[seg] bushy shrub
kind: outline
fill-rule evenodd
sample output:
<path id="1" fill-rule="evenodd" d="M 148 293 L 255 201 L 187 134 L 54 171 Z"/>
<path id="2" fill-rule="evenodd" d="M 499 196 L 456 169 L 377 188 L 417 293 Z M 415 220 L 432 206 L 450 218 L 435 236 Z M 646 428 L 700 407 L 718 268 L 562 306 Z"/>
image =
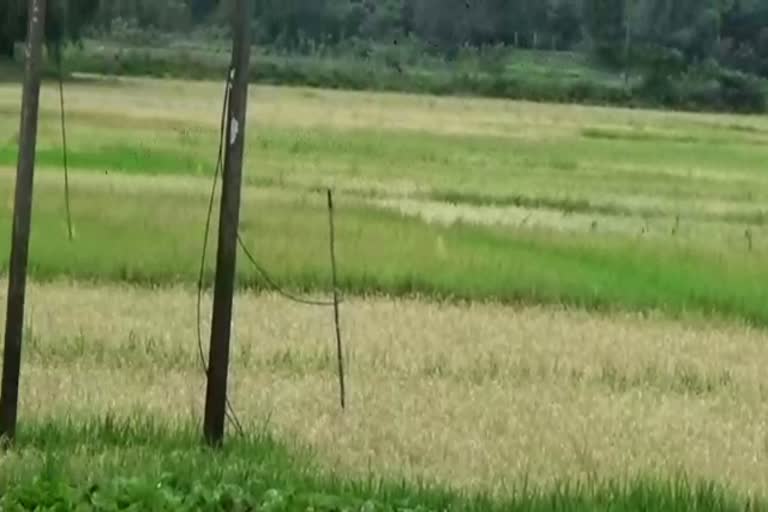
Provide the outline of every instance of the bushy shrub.
<path id="1" fill-rule="evenodd" d="M 764 112 L 766 109 L 766 91 L 762 83 L 754 77 L 739 72 L 722 70 L 719 76 L 718 80 L 720 87 L 720 94 L 724 104 L 730 109 L 740 112 Z"/>
<path id="2" fill-rule="evenodd" d="M 766 111 L 766 90 L 760 79 L 747 74 L 722 68 L 712 59 L 706 60 L 695 66 L 686 66 L 681 54 L 675 50 L 663 49 L 657 47 L 645 49 L 639 56 L 638 62 L 644 73 L 643 83 L 633 91 L 634 95 L 661 106 L 692 110 L 717 110 L 760 113 Z"/>
<path id="3" fill-rule="evenodd" d="M 262 53 L 256 57 L 258 64 L 251 67 L 251 81 L 257 83 L 323 87 L 341 89 L 398 91 L 439 95 L 469 95 L 548 102 L 664 107 L 693 110 L 730 110 L 742 112 L 762 112 L 766 110 L 766 92 L 759 80 L 745 74 L 721 70 L 715 65 L 683 73 L 677 71 L 678 61 L 674 55 L 661 55 L 648 67 L 643 83 L 628 90 L 620 83 L 606 82 L 586 75 L 576 79 L 509 74 L 498 64 L 504 61 L 495 54 L 493 66 L 477 63 L 474 67 L 467 65 L 393 66 L 377 54 L 370 58 L 342 57 L 298 57 Z M 75 50 L 67 53 L 67 68 L 76 71 L 114 75 L 137 75 L 194 79 L 222 79 L 229 63 L 226 53 L 195 53 L 185 50 L 136 49 L 116 52 Z"/>

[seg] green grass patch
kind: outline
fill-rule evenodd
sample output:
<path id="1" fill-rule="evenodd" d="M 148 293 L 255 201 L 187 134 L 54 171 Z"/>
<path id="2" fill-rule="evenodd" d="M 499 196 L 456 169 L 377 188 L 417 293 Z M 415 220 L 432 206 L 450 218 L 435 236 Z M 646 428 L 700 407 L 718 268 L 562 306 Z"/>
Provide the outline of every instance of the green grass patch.
<path id="1" fill-rule="evenodd" d="M 739 250 L 717 251 L 634 238 L 559 234 L 457 225 L 440 227 L 427 225 L 418 220 L 341 200 L 338 213 L 339 282 L 344 292 L 356 294 L 425 295 L 442 299 L 496 300 L 510 302 L 561 303 L 596 309 L 660 309 L 677 315 L 689 310 L 741 318 L 768 326 L 767 292 L 761 284 L 768 276 L 768 266 L 762 253 Z M 39 280 L 66 276 L 81 279 L 131 282 L 143 284 L 195 283 L 200 254 L 206 202 L 203 188 L 153 187 L 151 177 L 137 184 L 125 179 L 121 187 L 91 178 L 88 186 L 74 180 L 73 201 L 77 241 L 67 242 L 60 187 L 54 183 L 40 183 L 36 192 L 30 273 Z M 253 191 L 245 193 L 242 231 L 253 252 L 282 285 L 297 290 L 329 290 L 327 215 L 321 197 L 308 194 L 291 197 Z M 265 284 L 241 255 L 238 275 L 242 287 L 264 290 Z M 0 218 L 0 272 L 7 268 L 10 217 Z"/>
<path id="2" fill-rule="evenodd" d="M 282 284 L 300 290 L 328 290 L 326 223 L 323 204 L 305 193 L 331 184 L 341 191 L 339 246 L 342 258 L 341 283 L 347 293 L 425 294 L 440 298 L 566 303 L 594 308 L 661 309 L 675 313 L 687 311 L 717 312 L 768 324 L 768 313 L 761 311 L 767 295 L 756 285 L 768 274 L 760 249 L 749 255 L 739 225 L 763 226 L 767 221 L 760 202 L 768 196 L 764 167 L 768 152 L 743 142 L 755 132 L 727 133 L 739 142 L 701 143 L 584 138 L 580 126 L 660 125 L 652 132 L 711 133 L 724 130 L 713 117 L 674 117 L 595 109 L 587 111 L 510 104 L 496 116 L 485 103 L 430 103 L 418 98 L 260 89 L 290 107 L 266 120 L 258 117 L 249 129 L 245 183 L 273 187 L 245 197 L 243 230 L 254 251 Z M 213 167 L 217 113 L 187 118 L 188 108 L 221 92 L 211 86 L 135 81 L 134 92 L 78 88 L 70 96 L 84 102 L 86 92 L 106 95 L 104 111 L 74 110 L 70 111 L 70 162 L 75 169 L 92 171 L 72 178 L 77 243 L 66 243 L 61 187 L 50 172 L 60 169 L 59 127 L 50 107 L 41 127 L 38 161 L 44 171 L 37 192 L 31 270 L 38 280 L 70 275 L 77 278 L 155 284 L 195 281 L 205 206 L 204 182 L 180 177 L 209 174 Z M 623 234 L 569 233 L 466 226 L 428 226 L 416 219 L 373 209 L 361 201 L 365 198 L 432 200 L 468 206 L 511 206 L 572 214 L 621 217 Z M 725 222 L 734 225 L 733 246 L 717 247 L 716 242 L 668 237 L 664 241 L 640 239 L 645 217 L 668 217 L 659 224 L 707 229 L 700 221 Z M 414 109 L 415 130 L 392 123 L 387 129 L 368 119 L 358 129 L 362 105 L 377 101 L 372 111 L 386 120 L 389 109 Z M 0 139 L 12 142 L 0 148 L 0 166 L 14 166 L 16 120 L 0 123 Z M 509 129 L 519 119 L 535 133 L 520 137 L 482 132 L 492 120 Z M 7 263 L 11 195 L 7 195 L 8 215 L 0 217 L 0 269 Z M 456 124 L 456 134 L 429 128 L 433 113 L 446 121 L 468 117 L 472 129 Z M 266 286 L 241 258 L 239 281 L 248 288 Z M 327 103 L 342 111 L 326 125 Z M 16 90 L 7 90 L 2 105 L 12 105 Z M 163 101 L 143 103 L 150 89 Z M 753 234 L 756 248 L 765 237 L 756 228 Z M 10 172 L 1 179 L 10 185 Z"/>
<path id="3" fill-rule="evenodd" d="M 668 201 L 734 200 L 755 202 L 753 211 L 729 217 L 735 222 L 748 221 L 761 209 L 757 201 L 768 198 L 768 184 L 762 171 L 768 152 L 741 143 L 697 144 L 665 141 L 647 145 L 643 142 L 554 137 L 550 140 L 528 141 L 491 136 L 395 132 L 367 129 L 352 131 L 322 128 L 266 128 L 255 124 L 249 132 L 245 178 L 250 183 L 272 183 L 303 188 L 330 184 L 360 193 L 373 189 L 384 191 L 406 188 L 427 190 L 426 197 L 465 204 L 555 209 L 568 213 L 590 213 L 606 215 L 673 215 L 706 220 L 714 218 L 705 212 L 685 211 L 674 205 L 639 207 L 632 203 L 620 204 L 622 197 L 641 196 Z M 217 146 L 214 129 L 184 130 L 157 128 L 155 121 L 148 120 L 112 129 L 113 119 L 80 118 L 73 113 L 69 159 L 72 168 L 107 173 L 203 175 L 212 171 Z M 63 156 L 53 120 L 42 129 L 37 162 L 44 167 L 60 169 Z M 17 153 L 15 142 L 0 148 L 0 165 L 15 167 Z M 15 138 L 10 125 L 7 138 Z"/>
<path id="4" fill-rule="evenodd" d="M 768 154 L 759 120 L 733 117 L 667 115 L 659 113 L 544 106 L 510 103 L 292 89 L 256 88 L 254 101 L 262 101 L 266 110 L 249 121 L 245 180 L 306 187 L 332 184 L 342 189 L 431 192 L 471 204 L 522 205 L 582 213 L 647 215 L 658 209 L 663 215 L 702 218 L 693 210 L 704 202 L 714 203 L 709 211 L 743 210 L 753 202 L 753 214 L 768 197 L 768 180 L 763 169 Z M 102 172 L 197 175 L 212 169 L 217 144 L 219 84 L 129 80 L 111 89 L 109 80 L 98 86 L 77 82 L 68 83 L 68 96 L 76 107 L 68 109 L 70 162 L 74 168 Z M 45 85 L 39 139 L 39 161 L 44 167 L 61 168 L 60 131 L 56 94 Z M 0 165 L 15 167 L 20 90 L 7 85 L 0 92 Z M 649 198 L 650 209 L 641 203 Z M 103 103 L 99 110 L 91 101 Z"/>
<path id="5" fill-rule="evenodd" d="M 720 221 L 733 224 L 761 226 L 768 222 L 768 215 L 756 205 L 752 210 L 712 212 L 673 208 L 669 206 L 620 204 L 619 199 L 600 198 L 599 190 L 643 192 L 670 199 L 698 199 L 727 194 L 729 189 L 736 198 L 753 192 L 742 192 L 747 184 L 737 179 L 725 185 L 722 180 L 692 179 L 672 173 L 595 169 L 570 161 L 544 156 L 544 148 L 527 147 L 515 153 L 515 162 L 507 170 L 495 167 L 504 158 L 499 141 L 453 137 L 394 137 L 393 142 L 403 142 L 399 149 L 386 143 L 378 145 L 373 134 L 354 136 L 339 132 L 270 130 L 256 133 L 248 161 L 258 162 L 258 175 L 246 166 L 244 181 L 251 185 L 274 186 L 301 191 L 321 190 L 330 183 L 349 194 L 362 198 L 410 198 L 438 201 L 456 205 L 513 207 L 559 211 L 563 213 L 652 218 L 680 216 L 685 221 Z M 118 173 L 142 176 L 175 175 L 203 176 L 212 173 L 215 161 L 204 151 L 206 143 L 189 134 L 181 136 L 193 140 L 174 145 L 170 139 L 141 140 L 135 145 L 117 142 L 95 147 L 81 146 L 68 150 L 70 167 L 104 174 Z M 62 149 L 54 145 L 45 145 L 37 150 L 37 163 L 44 169 L 60 171 L 62 167 Z M 9 145 L 0 149 L 0 166 L 14 167 L 17 157 L 17 148 Z M 416 184 L 427 191 L 402 193 L 388 187 L 399 182 Z M 570 183 L 568 187 L 547 187 L 546 183 L 564 182 Z M 498 183 L 493 192 L 488 192 L 487 179 Z M 514 192 L 519 182 L 525 192 Z M 526 162 L 536 162 L 526 171 Z M 453 148 L 441 153 L 441 147 Z M 465 174 L 461 169 L 473 169 Z"/>
<path id="6" fill-rule="evenodd" d="M 581 131 L 583 137 L 590 139 L 607 140 L 633 141 L 659 143 L 660 142 L 671 142 L 683 144 L 708 144 L 739 143 L 760 145 L 765 142 L 761 140 L 752 140 L 743 138 L 693 134 L 669 133 L 647 130 L 629 130 L 623 129 L 619 130 L 602 128 L 586 128 Z M 752 130 L 742 130 L 746 133 L 760 133 Z"/>
<path id="7" fill-rule="evenodd" d="M 194 174 L 204 168 L 209 172 L 213 167 L 213 163 L 204 161 L 181 151 L 164 150 L 159 148 L 123 145 L 114 145 L 90 149 L 79 149 L 69 150 L 67 155 L 69 165 L 75 168 L 101 171 L 105 173 L 114 172 L 149 175 L 158 174 Z M 38 149 L 36 156 L 38 165 L 58 168 L 62 166 L 63 153 L 61 148 L 51 147 Z M 18 155 L 16 147 L 5 147 L 0 149 L 0 165 L 10 166 L 15 165 Z"/>
<path id="8" fill-rule="evenodd" d="M 0 461 L 0 507 L 9 511 L 38 510 L 135 510 L 171 511 L 194 510 L 337 511 L 341 510 L 380 511 L 542 511 L 681 511 L 724 512 L 763 509 L 761 498 L 744 498 L 714 483 L 688 481 L 682 478 L 635 478 L 622 481 L 563 482 L 541 489 L 521 482 L 501 497 L 456 490 L 429 483 L 392 482 L 372 475 L 358 479 L 325 471 L 316 465 L 310 453 L 289 447 L 264 433 L 231 439 L 220 452 L 204 448 L 193 425 L 169 428 L 144 419 L 120 420 L 109 417 L 98 420 L 57 420 L 22 423 L 18 445 Z"/>

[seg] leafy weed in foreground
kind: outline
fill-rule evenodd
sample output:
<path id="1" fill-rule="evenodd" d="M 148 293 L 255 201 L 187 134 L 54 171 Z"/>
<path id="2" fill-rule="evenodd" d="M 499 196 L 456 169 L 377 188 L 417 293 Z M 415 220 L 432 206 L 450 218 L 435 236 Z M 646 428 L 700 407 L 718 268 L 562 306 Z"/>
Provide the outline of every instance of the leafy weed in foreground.
<path id="1" fill-rule="evenodd" d="M 97 421 L 60 421 L 23 425 L 15 457 L 4 460 L 0 486 L 0 510 L 132 510 L 177 511 L 195 510 L 332 511 L 509 511 L 730 511 L 759 510 L 766 505 L 758 500 L 748 501 L 713 483 L 692 483 L 680 478 L 667 480 L 649 479 L 581 483 L 563 482 L 548 489 L 535 489 L 523 484 L 502 497 L 465 493 L 433 485 L 386 481 L 374 478 L 354 479 L 318 470 L 309 454 L 290 449 L 264 433 L 246 438 L 232 438 L 222 451 L 212 451 L 203 446 L 193 426 L 182 426 L 174 430 L 145 419 L 121 420 L 108 417 Z"/>

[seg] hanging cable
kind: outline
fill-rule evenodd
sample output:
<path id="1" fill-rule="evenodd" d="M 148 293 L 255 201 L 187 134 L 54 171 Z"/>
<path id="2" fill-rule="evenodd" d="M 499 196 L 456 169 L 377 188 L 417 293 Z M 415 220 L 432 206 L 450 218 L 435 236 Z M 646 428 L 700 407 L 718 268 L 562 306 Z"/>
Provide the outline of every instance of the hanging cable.
<path id="1" fill-rule="evenodd" d="M 264 267 L 259 264 L 256 259 L 243 240 L 238 231 L 238 243 L 246 257 L 262 278 L 272 290 L 288 300 L 304 305 L 326 307 L 334 307 L 336 303 L 332 301 L 318 301 L 299 297 L 284 290 L 269 274 Z"/>
<path id="2" fill-rule="evenodd" d="M 72 242 L 74 238 L 74 234 L 71 211 L 68 164 L 68 152 L 66 122 L 66 115 L 64 89 L 64 75 L 62 61 L 62 53 L 61 44 L 57 43 L 54 48 L 55 58 L 57 69 L 60 106 L 61 135 L 62 139 L 62 153 L 64 173 L 64 194 L 68 235 L 69 241 Z"/>

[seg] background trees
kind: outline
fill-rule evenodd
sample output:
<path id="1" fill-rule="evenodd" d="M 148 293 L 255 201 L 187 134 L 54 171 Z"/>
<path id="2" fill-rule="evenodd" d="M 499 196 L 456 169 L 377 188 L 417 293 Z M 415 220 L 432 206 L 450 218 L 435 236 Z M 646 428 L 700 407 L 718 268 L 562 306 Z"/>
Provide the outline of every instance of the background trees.
<path id="1" fill-rule="evenodd" d="M 90 23 L 100 6 L 98 0 L 50 0 L 48 8 L 48 14 L 46 18 L 46 37 L 49 47 L 54 46 L 66 38 L 76 40 L 81 37 L 83 28 Z M 0 56 L 13 57 L 15 42 L 23 40 L 26 36 L 27 22 L 27 0 L 4 0 L 0 6 Z"/>
<path id="2" fill-rule="evenodd" d="M 402 39 L 415 43 L 417 48 L 450 58 L 464 47 L 480 48 L 490 46 L 589 53 L 600 64 L 626 70 L 653 68 L 659 70 L 715 66 L 768 77 L 768 3 L 764 0 L 254 0 L 253 25 L 256 42 L 264 47 L 287 52 L 309 52 L 316 48 L 343 45 L 361 48 L 360 55 Z M 47 30 L 50 42 L 78 38 L 88 26 L 104 36 L 128 28 L 136 33 L 185 34 L 194 29 L 217 29 L 210 33 L 226 33 L 229 0 L 52 0 Z M 26 0 L 3 0 L 0 4 L 0 55 L 12 56 L 14 43 L 23 40 L 26 27 Z"/>

